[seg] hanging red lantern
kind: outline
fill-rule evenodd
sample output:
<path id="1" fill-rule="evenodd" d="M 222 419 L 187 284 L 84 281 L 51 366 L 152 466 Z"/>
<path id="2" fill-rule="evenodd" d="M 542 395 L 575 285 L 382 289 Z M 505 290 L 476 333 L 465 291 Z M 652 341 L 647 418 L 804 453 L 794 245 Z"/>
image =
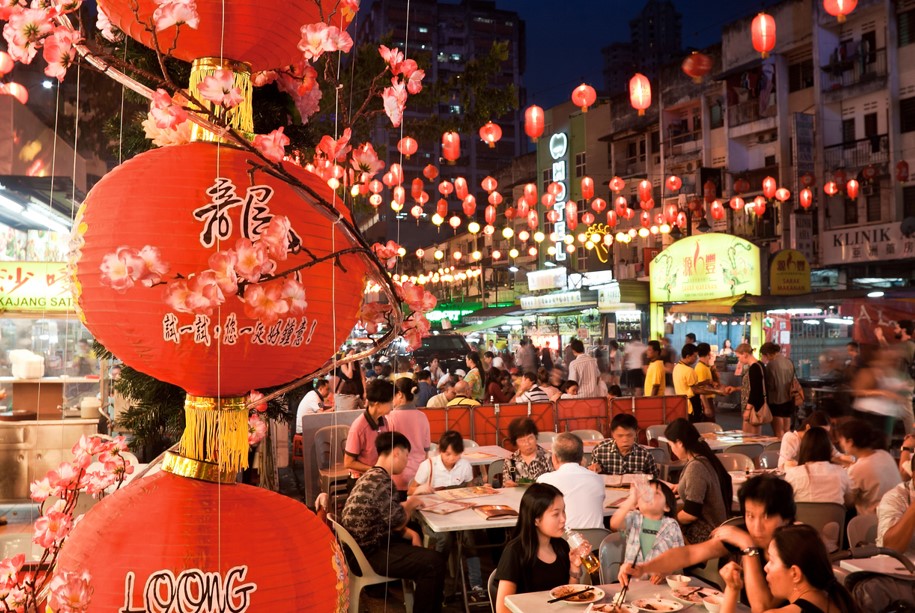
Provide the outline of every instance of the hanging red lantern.
<path id="1" fill-rule="evenodd" d="M 813 174 L 809 172 L 805 172 L 805 173 L 801 175 L 800 180 L 802 187 L 812 187 L 815 182 L 815 178 Z"/>
<path id="2" fill-rule="evenodd" d="M 876 177 L 877 171 L 876 167 L 872 164 L 867 164 L 861 171 L 861 175 L 866 181 L 870 181 Z"/>
<path id="3" fill-rule="evenodd" d="M 673 223 L 676 217 L 679 212 L 679 208 L 677 204 L 671 203 L 664 206 L 664 218 L 667 223 Z"/>
<path id="4" fill-rule="evenodd" d="M 842 167 L 833 172 L 833 178 L 837 185 L 838 186 L 844 185 L 847 181 L 847 173 Z"/>
<path id="5" fill-rule="evenodd" d="M 618 216 L 616 212 L 612 210 L 609 210 L 606 217 L 607 221 L 607 225 L 611 228 L 615 227 L 618 223 Z"/>
<path id="6" fill-rule="evenodd" d="M 411 185 L 411 197 L 417 199 L 423 191 L 424 187 L 424 183 L 421 179 L 417 177 L 412 180 Z"/>
<path id="7" fill-rule="evenodd" d="M 566 220 L 567 226 L 570 230 L 574 231 L 577 226 L 578 222 L 578 211 L 576 202 L 568 201 L 565 206 Z"/>
<path id="8" fill-rule="evenodd" d="M 835 196 L 838 192 L 838 184 L 834 181 L 828 181 L 824 186 L 824 191 L 827 195 L 831 196 Z"/>
<path id="9" fill-rule="evenodd" d="M 858 181 L 854 179 L 850 179 L 846 184 L 846 193 L 849 198 L 853 200 L 857 198 L 859 190 L 859 185 Z"/>
<path id="10" fill-rule="evenodd" d="M 619 216 L 623 216 L 626 208 L 628 208 L 628 201 L 625 196 L 620 195 L 615 198 L 614 202 L 614 206 Z"/>
<path id="11" fill-rule="evenodd" d="M 585 84 L 581 84 L 573 90 L 571 97 L 573 103 L 581 108 L 583 112 L 587 112 L 588 108 L 593 105 L 596 100 L 596 93 L 593 87 Z"/>
<path id="12" fill-rule="evenodd" d="M 906 160 L 900 160 L 896 165 L 896 171 L 895 175 L 898 182 L 904 182 L 908 181 L 909 175 L 909 166 Z"/>
<path id="13" fill-rule="evenodd" d="M 555 210 L 551 210 L 546 213 L 546 219 L 551 223 L 557 223 L 561 218 L 559 211 Z"/>
<path id="14" fill-rule="evenodd" d="M 735 193 L 739 195 L 745 193 L 750 190 L 750 186 L 749 182 L 746 178 L 742 177 L 735 180 L 733 188 Z"/>
<path id="15" fill-rule="evenodd" d="M 463 200 L 469 193 L 467 180 L 463 177 L 458 177 L 453 181 L 455 192 L 455 194 L 458 198 Z"/>
<path id="16" fill-rule="evenodd" d="M 650 212 L 642 210 L 639 216 L 641 226 L 647 228 L 651 226 L 652 222 L 651 216 Z"/>
<path id="17" fill-rule="evenodd" d="M 632 107 L 638 111 L 639 116 L 643 116 L 645 112 L 651 105 L 651 88 L 650 83 L 647 77 L 640 73 L 636 73 L 629 81 L 630 102 Z"/>
<path id="18" fill-rule="evenodd" d="M 847 15 L 854 11 L 857 5 L 857 0 L 824 0 L 823 4 L 826 12 L 831 15 L 837 17 L 837 23 L 845 23 Z"/>
<path id="19" fill-rule="evenodd" d="M 523 192 L 523 196 L 531 206 L 535 205 L 538 199 L 538 193 L 536 185 L 532 183 L 529 183 L 524 185 Z"/>
<path id="20" fill-rule="evenodd" d="M 610 189 L 614 192 L 621 192 L 625 188 L 626 182 L 621 177 L 615 176 L 610 180 L 609 185 Z"/>
<path id="21" fill-rule="evenodd" d="M 773 17 L 761 11 L 753 20 L 751 26 L 752 43 L 755 50 L 760 53 L 763 58 L 768 57 L 769 53 L 774 49 L 776 42 L 776 25 Z"/>
<path id="22" fill-rule="evenodd" d="M 496 206 L 490 205 L 485 208 L 484 213 L 484 219 L 486 223 L 491 225 L 495 223 L 497 214 Z"/>
<path id="23" fill-rule="evenodd" d="M 402 166 L 398 163 L 392 163 L 390 166 L 389 171 L 392 177 L 393 183 L 395 185 L 401 185 L 404 180 L 404 175 Z"/>
<path id="24" fill-rule="evenodd" d="M 775 199 L 783 203 L 790 199 L 791 193 L 787 188 L 782 187 L 777 189 L 775 195 Z"/>
<path id="25" fill-rule="evenodd" d="M 531 207 L 527 200 L 522 197 L 517 200 L 516 205 L 516 210 L 519 215 L 526 215 L 531 208 Z"/>
<path id="26" fill-rule="evenodd" d="M 811 207 L 813 199 L 813 193 L 809 188 L 805 188 L 799 191 L 799 203 L 802 208 L 807 209 Z"/>
<path id="27" fill-rule="evenodd" d="M 454 186 L 451 182 L 446 180 L 439 183 L 438 188 L 439 193 L 447 198 L 454 190 Z"/>
<path id="28" fill-rule="evenodd" d="M 15 65 L 15 63 L 12 58 L 8 53 L 4 51 L 0 51 L 0 76 L 4 76 L 10 72 L 11 72 Z"/>
<path id="29" fill-rule="evenodd" d="M 655 202 L 652 197 L 645 201 L 640 201 L 639 205 L 642 210 L 647 211 L 651 211 L 655 206 Z"/>
<path id="30" fill-rule="evenodd" d="M 492 192 L 498 187 L 498 183 L 496 179 L 490 176 L 486 176 L 481 182 L 481 186 L 487 193 Z"/>
<path id="31" fill-rule="evenodd" d="M 410 136 L 406 136 L 399 140 L 397 147 L 398 151 L 408 159 L 418 150 L 418 144 L 416 140 Z"/>
<path id="32" fill-rule="evenodd" d="M 329 252 L 331 234 L 337 226 L 326 215 L 304 202 L 291 185 L 252 168 L 258 157 L 235 148 L 201 143 L 193 143 L 146 151 L 105 175 L 86 197 L 75 225 L 82 246 L 72 257 L 75 296 L 87 328 L 126 363 L 162 381 L 170 382 L 197 396 L 228 397 L 296 379 L 319 368 L 349 333 L 361 302 L 362 279 L 368 273 L 367 260 L 356 254 L 343 255 L 343 266 L 354 274 L 336 276 L 335 285 L 328 281 L 334 273 L 333 258 L 311 267 L 299 282 L 307 296 L 308 306 L 301 312 L 275 318 L 247 307 L 243 288 L 234 296 L 227 293 L 217 312 L 192 311 L 180 300 L 179 287 L 214 267 L 209 263 L 220 242 L 228 250 L 247 234 L 252 239 L 258 238 L 266 220 L 278 215 L 286 216 L 297 239 L 310 248 L 277 263 L 277 274 Z M 156 261 L 168 271 L 149 287 L 106 271 L 122 250 L 157 249 Z M 284 163 L 282 168 L 309 187 L 312 193 L 329 203 L 337 203 L 341 215 L 350 216 L 325 181 L 295 165 Z M 271 330 L 281 333 L 290 326 L 305 333 L 297 343 L 264 342 Z M 239 191 L 238 206 L 225 208 L 222 222 L 213 203 L 216 194 Z M 242 215 L 243 194 L 262 205 L 260 225 Z M 254 293 L 278 290 L 291 275 L 249 286 Z M 337 250 L 352 242 L 341 230 L 336 230 Z M 132 207 L 123 206 L 124 194 L 136 194 Z M 327 333 L 308 335 L 319 323 Z M 167 285 L 168 302 L 160 285 Z M 227 326 L 238 332 L 230 338 Z M 182 329 L 196 330 L 188 336 Z M 330 328 L 334 312 L 336 325 Z"/>
<path id="33" fill-rule="evenodd" d="M 453 131 L 443 133 L 442 138 L 442 156 L 446 159 L 449 164 L 453 165 L 460 156 L 460 137 L 458 133 Z"/>
<path id="34" fill-rule="evenodd" d="M 547 188 L 547 192 L 553 196 L 558 199 L 565 193 L 565 187 L 562 183 L 556 182 L 551 182 Z"/>
<path id="35" fill-rule="evenodd" d="M 776 179 L 768 175 L 762 182 L 762 190 L 763 194 L 767 199 L 771 199 L 775 197 L 776 191 L 778 188 Z"/>
<path id="36" fill-rule="evenodd" d="M 754 200 L 752 211 L 758 218 L 764 215 L 767 209 L 767 203 L 766 199 L 761 197 L 757 196 Z"/>
<path id="37" fill-rule="evenodd" d="M 423 214 L 423 207 L 417 204 L 412 207 L 410 212 L 412 216 L 418 220 Z"/>
<path id="38" fill-rule="evenodd" d="M 690 55 L 685 58 L 681 66 L 684 73 L 692 78 L 695 83 L 701 83 L 706 74 L 712 69 L 713 63 L 711 58 L 707 55 L 697 51 L 693 51 Z"/>
<path id="39" fill-rule="evenodd" d="M 507 207 L 505 212 L 504 215 L 508 220 L 513 220 L 518 212 L 514 208 L 510 207 Z"/>
<path id="40" fill-rule="evenodd" d="M 586 176 L 581 178 L 581 186 L 582 198 L 588 200 L 592 199 L 594 196 L 594 180 L 590 177 Z"/>
<path id="41" fill-rule="evenodd" d="M 536 230 L 539 224 L 539 218 L 537 212 L 532 210 L 528 212 L 527 217 L 527 221 L 528 225 L 531 230 Z"/>
<path id="42" fill-rule="evenodd" d="M 553 207 L 556 201 L 555 196 L 551 193 L 545 193 L 541 198 L 541 202 L 545 209 L 549 209 Z"/>
<path id="43" fill-rule="evenodd" d="M 699 199 L 695 197 L 693 197 L 688 200 L 687 204 L 687 208 L 693 213 L 699 212 L 702 208 L 702 205 Z"/>
<path id="44" fill-rule="evenodd" d="M 438 199 L 436 206 L 436 212 L 440 217 L 445 218 L 448 213 L 448 202 L 444 199 Z"/>
<path id="45" fill-rule="evenodd" d="M 590 211 L 586 211 L 581 215 L 582 223 L 588 226 L 594 223 L 595 219 L 595 215 Z"/>
<path id="46" fill-rule="evenodd" d="M 718 220 L 723 220 L 725 216 L 725 211 L 723 206 L 719 200 L 713 200 L 710 205 L 710 212 L 713 219 Z"/>
<path id="47" fill-rule="evenodd" d="M 371 193 L 375 194 L 379 194 L 383 191 L 384 187 L 383 183 L 377 179 L 373 179 L 373 180 L 369 182 L 368 186 Z"/>
<path id="48" fill-rule="evenodd" d="M 663 224 L 666 223 L 665 214 L 663 213 L 659 213 L 655 215 L 653 223 L 658 226 Z"/>
<path id="49" fill-rule="evenodd" d="M 476 210 L 476 198 L 472 195 L 467 195 L 462 202 L 462 207 L 464 212 L 466 216 L 471 217 L 475 214 Z"/>
<path id="50" fill-rule="evenodd" d="M 405 202 L 405 190 L 403 186 L 397 185 L 392 190 L 392 200 L 398 204 L 398 205 L 403 206 Z"/>
<path id="51" fill-rule="evenodd" d="M 595 198 L 591 203 L 591 207 L 596 213 L 600 214 L 605 210 L 607 206 L 607 202 L 600 198 Z"/>
<path id="52" fill-rule="evenodd" d="M 709 178 L 703 185 L 703 195 L 706 203 L 710 204 L 716 199 L 717 195 L 717 187 L 715 183 Z"/>
<path id="53" fill-rule="evenodd" d="M 481 139 L 488 144 L 489 148 L 495 148 L 495 144 L 502 138 L 502 129 L 496 124 L 490 121 L 480 128 L 479 133 Z"/>
<path id="54" fill-rule="evenodd" d="M 622 217 L 626 220 L 632 220 L 635 216 L 635 210 L 632 208 L 628 207 L 622 212 L 624 213 L 620 216 Z"/>
<path id="55" fill-rule="evenodd" d="M 28 89 L 20 83 L 14 82 L 10 82 L 6 83 L 0 82 L 0 95 L 9 95 L 24 105 L 27 104 L 29 98 Z"/>
<path id="56" fill-rule="evenodd" d="M 680 190 L 682 186 L 682 181 L 679 177 L 675 175 L 670 175 L 666 181 L 666 185 L 669 191 L 675 192 Z"/>
<path id="57" fill-rule="evenodd" d="M 676 216 L 675 221 L 676 224 L 681 230 L 686 228 L 688 222 L 687 219 L 686 213 L 682 211 L 679 211 Z"/>
<path id="58" fill-rule="evenodd" d="M 649 201 L 652 197 L 652 184 L 646 179 L 644 179 L 639 182 L 638 187 L 638 199 L 642 202 Z"/>
<path id="59" fill-rule="evenodd" d="M 429 164 L 424 167 L 423 172 L 424 177 L 428 180 L 431 181 L 435 180 L 439 175 L 439 171 L 437 167 L 433 164 Z"/>
<path id="60" fill-rule="evenodd" d="M 734 196 L 729 200 L 729 205 L 732 210 L 738 211 L 743 209 L 745 205 L 745 201 L 739 196 Z"/>
<path id="61" fill-rule="evenodd" d="M 497 206 L 503 202 L 503 197 L 499 192 L 493 191 L 488 196 L 487 201 L 492 205 Z"/>
<path id="62" fill-rule="evenodd" d="M 544 112 L 542 108 L 536 105 L 532 105 L 525 110 L 525 121 L 524 126 L 526 135 L 535 142 L 543 135 L 544 128 Z"/>

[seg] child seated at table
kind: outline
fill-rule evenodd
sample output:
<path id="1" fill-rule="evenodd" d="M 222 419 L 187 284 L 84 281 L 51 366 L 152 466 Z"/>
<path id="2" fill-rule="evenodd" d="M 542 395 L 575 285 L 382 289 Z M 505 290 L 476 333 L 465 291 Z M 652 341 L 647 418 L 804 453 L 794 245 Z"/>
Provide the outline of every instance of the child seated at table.
<path id="1" fill-rule="evenodd" d="M 668 550 L 685 544 L 680 526 L 676 519 L 676 500 L 673 491 L 660 480 L 652 479 L 645 484 L 635 483 L 631 486 L 629 497 L 621 504 L 610 520 L 610 529 L 620 531 L 625 530 L 625 541 L 626 563 L 633 564 L 650 561 Z M 651 582 L 657 584 L 661 582 L 664 576 L 656 573 L 651 575 Z"/>
<path id="2" fill-rule="evenodd" d="M 562 493 L 551 484 L 535 483 L 528 487 L 521 500 L 516 537 L 505 546 L 496 573 L 498 588 L 495 606 L 496 613 L 505 613 L 509 611 L 504 599 L 514 594 L 548 590 L 567 583 L 579 583 L 582 562 L 578 551 L 572 552 L 567 542 L 563 540 L 565 525 L 565 505 Z"/>

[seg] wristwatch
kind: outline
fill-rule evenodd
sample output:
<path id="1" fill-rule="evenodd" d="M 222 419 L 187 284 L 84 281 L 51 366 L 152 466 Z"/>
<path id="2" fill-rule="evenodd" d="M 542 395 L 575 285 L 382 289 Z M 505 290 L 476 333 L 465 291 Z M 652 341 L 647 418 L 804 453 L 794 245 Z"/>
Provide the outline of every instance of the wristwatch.
<path id="1" fill-rule="evenodd" d="M 757 547 L 747 547 L 749 548 L 742 549 L 740 553 L 744 556 L 751 557 L 761 556 L 762 549 Z"/>

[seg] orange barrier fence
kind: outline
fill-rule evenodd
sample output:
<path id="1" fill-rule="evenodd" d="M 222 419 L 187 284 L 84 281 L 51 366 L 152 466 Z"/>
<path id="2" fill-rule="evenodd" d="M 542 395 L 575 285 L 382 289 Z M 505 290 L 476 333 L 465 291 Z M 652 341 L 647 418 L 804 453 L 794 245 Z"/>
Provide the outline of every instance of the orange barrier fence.
<path id="1" fill-rule="evenodd" d="M 588 430 L 596 430 L 602 433 L 605 437 L 609 435 L 608 405 L 606 396 L 596 398 L 573 398 L 560 399 L 556 403 L 557 422 L 559 426 L 559 431 Z"/>

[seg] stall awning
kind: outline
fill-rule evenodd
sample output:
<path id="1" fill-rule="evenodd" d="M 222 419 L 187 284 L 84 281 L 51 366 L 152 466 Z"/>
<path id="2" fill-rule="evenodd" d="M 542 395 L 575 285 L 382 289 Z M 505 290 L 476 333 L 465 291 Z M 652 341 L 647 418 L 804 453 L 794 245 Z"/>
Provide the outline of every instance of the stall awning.
<path id="1" fill-rule="evenodd" d="M 718 299 L 699 301 L 694 301 L 686 303 L 674 304 L 669 308 L 669 313 L 700 314 L 729 315 L 733 313 L 734 307 L 744 296 L 744 294 Z"/>
<path id="2" fill-rule="evenodd" d="M 507 324 L 510 321 L 518 318 L 504 315 L 503 315 L 494 317 L 472 324 L 456 328 L 455 331 L 461 334 L 468 334 L 502 326 Z"/>

